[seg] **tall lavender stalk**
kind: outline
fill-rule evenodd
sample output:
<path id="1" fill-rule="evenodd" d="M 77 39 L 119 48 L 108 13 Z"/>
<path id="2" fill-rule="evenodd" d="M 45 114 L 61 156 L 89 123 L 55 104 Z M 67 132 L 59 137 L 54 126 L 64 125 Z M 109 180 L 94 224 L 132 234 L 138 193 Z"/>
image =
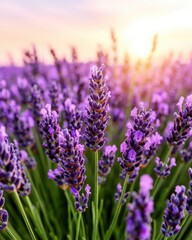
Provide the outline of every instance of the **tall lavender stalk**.
<path id="1" fill-rule="evenodd" d="M 105 236 L 105 240 L 109 240 L 112 234 L 118 218 L 121 208 L 122 203 L 127 186 L 130 175 L 131 177 L 138 169 L 142 163 L 145 157 L 144 155 L 145 151 L 145 147 L 144 147 L 147 142 L 147 138 L 152 134 L 153 128 L 152 124 L 155 118 L 153 114 L 152 110 L 147 111 L 141 102 L 139 108 L 134 108 L 131 112 L 131 116 L 134 118 L 132 123 L 128 122 L 127 127 L 126 139 L 124 141 L 121 145 L 121 149 L 120 150 L 122 154 L 122 158 L 118 158 L 119 163 L 123 170 L 123 174 L 125 178 L 121 195 L 116 210 L 109 228 Z"/>
<path id="2" fill-rule="evenodd" d="M 85 120 L 86 125 L 85 132 L 85 137 L 86 145 L 94 152 L 95 158 L 95 192 L 94 196 L 95 208 L 95 219 L 93 233 L 93 239 L 97 240 L 98 220 L 98 194 L 99 196 L 98 189 L 98 152 L 103 146 L 105 142 L 105 132 L 109 118 L 107 113 L 109 112 L 108 102 L 110 95 L 110 93 L 106 85 L 106 80 L 103 75 L 104 66 L 97 68 L 95 65 L 91 70 L 91 76 L 89 79 L 89 84 L 90 94 L 88 100 L 89 104 L 86 109 Z"/>

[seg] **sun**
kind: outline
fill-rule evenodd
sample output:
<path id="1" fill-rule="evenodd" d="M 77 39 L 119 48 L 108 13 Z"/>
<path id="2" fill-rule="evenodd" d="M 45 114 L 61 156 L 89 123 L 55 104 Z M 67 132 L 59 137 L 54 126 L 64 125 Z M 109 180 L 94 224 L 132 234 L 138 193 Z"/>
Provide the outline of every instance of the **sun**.
<path id="1" fill-rule="evenodd" d="M 148 57 L 151 51 L 152 47 L 153 38 L 155 34 L 155 31 L 151 28 L 150 28 L 141 22 L 140 23 L 134 24 L 132 25 L 128 28 L 124 30 L 122 35 L 123 43 L 123 44 L 125 48 L 130 54 L 132 57 L 138 59 L 138 58 L 145 59 Z"/>

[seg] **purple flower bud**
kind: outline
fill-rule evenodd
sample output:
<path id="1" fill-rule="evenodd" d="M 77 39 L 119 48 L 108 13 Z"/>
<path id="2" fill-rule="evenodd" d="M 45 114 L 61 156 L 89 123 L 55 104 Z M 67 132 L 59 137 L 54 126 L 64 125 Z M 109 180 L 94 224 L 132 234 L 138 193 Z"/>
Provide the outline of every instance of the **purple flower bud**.
<path id="1" fill-rule="evenodd" d="M 89 103 L 89 105 L 87 109 L 86 108 L 85 121 L 86 125 L 85 132 L 85 136 L 86 144 L 92 151 L 96 151 L 102 148 L 105 142 L 105 136 L 104 136 L 107 125 L 108 119 L 109 121 L 108 113 L 109 109 L 108 108 L 108 102 L 110 95 L 110 93 L 106 85 L 106 80 L 103 76 L 103 67 L 99 68 L 98 69 L 96 66 L 91 69 L 91 75 L 89 89 L 90 87 L 90 95 L 88 99 Z"/>
<path id="2" fill-rule="evenodd" d="M 42 134 L 43 140 L 43 146 L 46 150 L 46 153 L 52 161 L 58 163 L 61 157 L 60 150 L 60 132 L 61 130 L 58 121 L 58 116 L 56 112 L 55 111 L 51 111 L 51 106 L 52 105 L 48 104 L 45 106 L 46 107 L 41 109 L 42 120 L 40 121 L 39 126 L 40 133 Z"/>
<path id="3" fill-rule="evenodd" d="M 155 166 L 154 170 L 157 176 L 166 178 L 167 177 L 170 175 L 171 171 L 172 168 L 176 166 L 176 162 L 175 158 L 168 158 L 167 163 L 166 161 L 166 165 L 165 162 L 160 161 L 160 158 L 158 157 L 156 157 L 155 162 Z"/>
<path id="4" fill-rule="evenodd" d="M 0 231 L 4 230 L 7 226 L 8 224 L 8 212 L 6 210 L 2 209 L 0 209 Z"/>
<path id="5" fill-rule="evenodd" d="M 38 125 L 41 119 L 41 109 L 43 108 L 44 104 L 44 100 L 43 91 L 40 86 L 39 86 L 36 84 L 34 84 L 31 89 L 31 99 L 32 107 L 32 111 L 34 118 Z"/>
<path id="6" fill-rule="evenodd" d="M 184 108 L 182 108 L 183 98 L 180 98 L 178 105 L 179 107 L 179 113 L 175 113 L 174 116 L 174 120 L 173 127 L 171 128 L 167 137 L 167 140 L 170 145 L 173 146 L 173 150 L 172 153 L 175 153 L 176 151 L 181 149 L 187 139 L 188 139 L 192 125 L 192 102 L 191 104 L 192 95 L 189 95 L 186 99 Z"/>
<path id="7" fill-rule="evenodd" d="M 116 188 L 117 190 L 117 192 L 115 194 L 115 199 L 116 203 L 118 203 L 122 193 L 122 187 L 120 183 L 118 183 Z M 122 205 L 125 204 L 130 194 L 129 192 L 125 192 L 124 197 L 123 195 Z"/>
<path id="8" fill-rule="evenodd" d="M 188 162 L 192 160 L 192 140 L 189 144 L 188 148 L 187 149 L 183 149 L 180 151 L 181 157 L 181 158 L 184 162 Z"/>
<path id="9" fill-rule="evenodd" d="M 145 151 L 144 153 L 145 157 L 142 163 L 142 166 L 146 166 L 151 160 L 152 158 L 156 153 L 157 149 L 161 143 L 162 139 L 163 139 L 159 134 L 157 131 L 156 133 L 151 135 L 151 136 L 147 138 L 147 141 L 144 147 L 145 147 Z"/>
<path id="10" fill-rule="evenodd" d="M 73 188 L 71 188 L 71 192 L 75 198 L 75 202 L 74 205 L 77 210 L 77 211 L 81 212 L 85 212 L 85 211 L 88 206 L 89 195 L 92 193 L 90 191 L 91 187 L 87 184 L 85 188 L 85 195 L 83 192 L 80 196 L 80 192 L 77 189 Z"/>
<path id="11" fill-rule="evenodd" d="M 99 182 L 102 182 L 106 180 L 106 176 L 108 175 L 110 171 L 112 166 L 113 166 L 115 160 L 115 156 L 117 149 L 118 148 L 114 145 L 112 146 L 106 146 L 103 151 L 101 159 L 100 159 L 98 164 Z"/>
<path id="12" fill-rule="evenodd" d="M 169 199 L 167 202 L 167 206 L 164 212 L 164 217 L 163 215 L 164 221 L 162 224 L 161 229 L 162 233 L 167 237 L 170 237 L 176 234 L 180 231 L 180 224 L 182 220 L 184 217 L 184 213 L 186 206 L 187 197 L 185 194 L 185 186 L 177 186 L 175 190 L 176 193 L 171 195 L 170 201 Z"/>
<path id="13" fill-rule="evenodd" d="M 149 240 L 151 236 L 151 216 L 150 216 L 153 211 L 154 207 L 153 206 L 153 201 L 151 197 L 150 196 L 150 190 L 151 190 L 153 186 L 152 185 L 153 181 L 151 177 L 150 176 L 146 174 L 141 177 L 140 182 L 140 189 L 139 194 L 134 193 L 133 196 L 133 203 L 129 203 L 128 206 L 127 227 L 126 225 L 127 239 L 131 240 L 138 239 L 145 240 Z"/>
<path id="14" fill-rule="evenodd" d="M 125 170 L 127 174 L 131 175 L 134 172 L 135 168 L 140 167 L 145 158 L 144 154 L 145 152 L 145 145 L 147 142 L 148 137 L 152 134 L 153 129 L 152 125 L 154 121 L 154 117 L 151 110 L 149 111 L 148 111 L 144 108 L 143 104 L 140 104 L 140 108 L 138 109 L 135 108 L 133 113 L 132 114 L 132 115 L 134 119 L 133 123 L 128 122 L 127 126 L 127 130 L 126 137 L 125 141 L 121 144 L 120 150 L 122 154 L 122 158 L 117 158 L 120 163 L 121 167 Z"/>
<path id="15" fill-rule="evenodd" d="M 65 119 L 64 123 L 64 127 L 69 129 L 69 130 L 71 134 L 76 130 L 81 131 L 82 125 L 83 124 L 82 119 L 82 112 L 79 111 L 73 103 L 72 105 L 71 99 L 68 98 L 65 102 L 64 105 L 64 119 Z"/>
<path id="16" fill-rule="evenodd" d="M 188 172 L 189 172 L 190 181 L 189 186 L 187 197 L 187 204 L 186 208 L 190 215 L 191 213 L 192 215 L 192 168 L 189 168 Z"/>
<path id="17" fill-rule="evenodd" d="M 18 143 L 20 147 L 30 147 L 34 144 L 34 140 L 32 130 L 33 125 L 34 127 L 34 122 L 29 112 L 30 111 L 26 111 L 22 113 L 21 114 L 20 110 L 16 110 L 14 114 L 14 135 L 16 136 Z"/>
<path id="18" fill-rule="evenodd" d="M 49 95 L 51 102 L 52 110 L 57 112 L 58 114 L 60 111 L 60 103 L 61 105 L 60 99 L 61 101 L 60 96 L 60 91 L 61 93 L 60 86 L 56 81 L 52 81 L 54 82 L 51 82 L 51 84 L 49 88 Z"/>

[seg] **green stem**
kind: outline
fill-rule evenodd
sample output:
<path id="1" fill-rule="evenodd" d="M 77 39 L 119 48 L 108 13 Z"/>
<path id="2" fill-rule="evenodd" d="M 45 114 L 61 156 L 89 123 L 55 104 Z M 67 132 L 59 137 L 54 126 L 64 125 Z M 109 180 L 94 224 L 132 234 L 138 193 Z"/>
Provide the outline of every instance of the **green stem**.
<path id="1" fill-rule="evenodd" d="M 53 230 L 49 221 L 49 220 L 46 209 L 45 210 L 44 203 L 42 201 L 41 197 L 40 197 L 35 185 L 27 168 L 25 168 L 25 173 L 26 171 L 27 177 L 28 177 L 30 182 L 32 186 L 32 191 L 33 189 L 36 198 L 40 206 L 42 211 L 45 218 L 46 223 L 48 226 L 51 232 L 53 233 Z"/>
<path id="2" fill-rule="evenodd" d="M 117 205 L 116 210 L 114 214 L 114 216 L 111 224 L 108 230 L 107 231 L 105 238 L 105 240 L 109 240 L 112 234 L 118 218 L 119 214 L 121 209 L 122 203 L 123 198 L 126 191 L 127 186 L 129 177 L 129 175 L 127 174 L 124 182 L 122 191 L 119 201 Z"/>
<path id="3" fill-rule="evenodd" d="M 39 231 L 40 234 L 42 238 L 48 240 L 45 230 L 40 217 L 37 211 L 37 210 L 32 204 L 29 197 L 27 196 L 26 195 L 25 199 L 27 203 L 27 205 L 28 205 L 32 215 L 33 221 Z"/>
<path id="4" fill-rule="evenodd" d="M 5 231 L 7 234 L 8 236 L 9 234 L 10 239 L 15 240 L 19 240 L 14 234 L 10 228 L 9 227 L 8 225 L 5 230 Z"/>
<path id="5" fill-rule="evenodd" d="M 79 234 L 80 224 L 82 215 L 83 214 L 79 213 L 77 222 L 76 231 L 76 238 L 74 239 L 78 240 L 79 238 Z"/>
<path id="6" fill-rule="evenodd" d="M 97 240 L 98 228 L 98 194 L 99 196 L 98 187 L 98 151 L 95 151 L 94 155 L 95 157 L 95 179 L 94 184 L 95 182 L 95 187 L 94 191 L 95 191 L 94 195 L 95 211 L 95 220 L 93 228 L 93 239 L 96 240 Z"/>
<path id="7" fill-rule="evenodd" d="M 152 240 L 156 240 L 156 220 L 154 218 L 153 223 L 153 229 Z"/>
<path id="8" fill-rule="evenodd" d="M 82 238 L 86 239 L 85 229 L 83 217 L 82 215 L 81 220 L 82 227 L 83 237 Z"/>
<path id="9" fill-rule="evenodd" d="M 64 193 L 67 200 L 68 205 L 69 204 L 71 212 L 72 212 L 73 216 L 73 217 L 75 220 L 76 223 L 77 221 L 76 216 L 76 212 L 74 208 L 73 204 L 67 190 L 64 190 Z"/>
<path id="10" fill-rule="evenodd" d="M 19 197 L 17 191 L 15 190 L 13 191 L 14 197 L 18 206 L 20 210 L 26 225 L 30 234 L 32 239 L 35 240 L 36 240 L 36 238 L 30 224 L 24 209 Z"/>

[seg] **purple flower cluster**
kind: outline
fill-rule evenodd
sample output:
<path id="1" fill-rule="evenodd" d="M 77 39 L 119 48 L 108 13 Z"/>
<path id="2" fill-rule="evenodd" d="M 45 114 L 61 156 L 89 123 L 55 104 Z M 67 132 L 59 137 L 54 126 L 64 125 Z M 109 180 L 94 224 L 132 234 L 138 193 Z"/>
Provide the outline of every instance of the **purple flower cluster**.
<path id="1" fill-rule="evenodd" d="M 126 137 L 125 141 L 121 144 L 121 148 L 120 150 L 122 154 L 122 158 L 118 158 L 118 162 L 119 161 L 121 166 L 127 174 L 131 175 L 134 172 L 135 168 L 139 167 L 142 163 L 144 159 L 145 145 L 147 143 L 147 139 L 152 133 L 153 129 L 152 124 L 155 118 L 153 113 L 152 110 L 147 111 L 144 107 L 142 103 L 141 102 L 139 109 L 136 108 L 136 107 L 132 110 L 131 115 L 133 118 L 133 123 L 128 123 L 127 126 L 127 130 Z"/>
<path id="2" fill-rule="evenodd" d="M 144 153 L 145 157 L 142 163 L 142 166 L 146 166 L 149 163 L 153 156 L 155 156 L 157 150 L 161 143 L 163 138 L 162 137 L 157 131 L 154 135 L 153 133 L 150 137 L 149 136 L 145 145 L 145 149 Z"/>
<path id="3" fill-rule="evenodd" d="M 14 116 L 14 134 L 17 139 L 18 143 L 20 147 L 31 147 L 34 143 L 34 139 L 32 131 L 32 127 L 34 126 L 34 122 L 33 119 L 30 114 L 29 111 L 24 111 L 26 112 L 21 113 L 20 108 L 19 106 L 15 111 Z"/>
<path id="4" fill-rule="evenodd" d="M 170 175 L 171 171 L 172 168 L 176 166 L 176 162 L 175 158 L 167 158 L 169 159 L 165 162 L 167 163 L 160 161 L 160 157 L 156 157 L 155 162 L 155 166 L 154 171 L 157 176 L 166 178 L 167 177 Z"/>
<path id="5" fill-rule="evenodd" d="M 186 208 L 190 215 L 191 213 L 192 215 L 192 168 L 189 168 L 189 169 L 190 185 L 189 183 L 190 187 L 188 190 L 187 199 L 187 204 Z"/>
<path id="6" fill-rule="evenodd" d="M 80 196 L 79 190 L 78 192 L 76 188 L 71 188 L 71 192 L 75 198 L 75 202 L 74 205 L 76 209 L 80 212 L 84 212 L 88 206 L 89 195 L 91 194 L 90 189 L 92 188 L 88 185 L 86 185 L 85 189 L 85 193 L 87 194 L 82 193 Z"/>
<path id="7" fill-rule="evenodd" d="M 4 127 L 0 127 L 0 188 L 6 191 L 12 191 L 17 190 L 18 194 L 22 196 L 25 196 L 29 194 L 31 190 L 31 186 L 29 182 L 25 173 L 24 168 L 21 163 L 21 155 L 19 151 L 17 142 L 15 140 L 14 143 L 9 143 L 8 139 L 6 135 Z"/>
<path id="8" fill-rule="evenodd" d="M 43 91 L 39 85 L 35 84 L 31 87 L 31 97 L 32 111 L 34 119 L 38 125 L 41 119 L 41 109 L 43 108 L 44 104 L 44 100 Z"/>
<path id="9" fill-rule="evenodd" d="M 172 146 L 173 146 L 173 150 L 172 153 L 174 153 L 178 150 L 180 150 L 183 145 L 188 137 L 192 126 L 192 95 L 189 95 L 186 99 L 184 107 L 183 108 L 184 97 L 181 97 L 178 103 L 179 113 L 175 113 L 174 118 L 175 116 L 174 121 L 172 129 L 170 130 L 168 135 L 167 138 L 168 143 Z"/>
<path id="10" fill-rule="evenodd" d="M 108 111 L 109 111 L 108 102 L 110 95 L 110 93 L 106 85 L 106 80 L 103 76 L 103 66 L 99 68 L 95 67 L 92 67 L 91 72 L 91 76 L 89 80 L 90 82 L 89 89 L 90 87 L 90 95 L 88 99 L 89 105 L 89 106 L 90 107 L 86 108 L 85 121 L 86 125 L 85 132 L 85 136 L 86 146 L 90 148 L 92 151 L 96 151 L 102 148 L 105 142 L 105 132 L 109 118 L 107 115 Z"/>
<path id="11" fill-rule="evenodd" d="M 26 151 L 22 150 L 20 151 L 21 157 L 21 162 L 29 169 L 35 169 L 37 164 L 35 158 L 29 157 L 28 153 Z"/>
<path id="12" fill-rule="evenodd" d="M 60 133 L 60 145 L 61 157 L 58 164 L 58 168 L 55 171 L 49 170 L 48 177 L 54 180 L 55 180 L 57 184 L 61 187 L 68 187 L 77 189 L 79 192 L 83 186 L 84 182 L 86 178 L 84 174 L 85 174 L 85 160 L 83 157 L 83 153 L 84 149 L 83 145 L 79 144 L 79 135 L 78 131 L 75 132 L 73 136 L 69 133 L 68 129 L 64 129 L 62 133 L 61 135 Z M 61 178 L 62 180 L 62 186 L 61 183 Z M 56 180 L 58 179 L 59 181 Z"/>
<path id="13" fill-rule="evenodd" d="M 169 199 L 166 204 L 167 206 L 164 212 L 164 217 L 163 215 L 164 220 L 162 224 L 161 230 L 163 234 L 167 237 L 170 237 L 178 233 L 180 230 L 181 229 L 180 224 L 182 220 L 184 217 L 184 212 L 186 208 L 186 205 L 187 197 L 185 194 L 185 186 L 177 186 L 175 190 L 176 193 L 171 195 L 170 201 Z"/>
<path id="14" fill-rule="evenodd" d="M 3 192 L 4 191 L 0 190 L 0 231 L 4 230 L 7 226 L 8 222 L 8 216 L 9 218 L 8 213 L 4 208 L 3 210 L 3 207 L 5 203 L 5 198 L 3 196 Z"/>
<path id="15" fill-rule="evenodd" d="M 39 128 L 41 135 L 42 133 L 43 141 L 43 146 L 46 150 L 46 153 L 53 162 L 57 163 L 59 162 L 61 157 L 60 148 L 60 143 L 59 137 L 61 129 L 58 122 L 58 116 L 56 112 L 55 111 L 51 111 L 51 106 L 52 105 L 48 104 L 45 106 L 46 107 L 41 109 L 42 118 L 39 124 Z"/>
<path id="16" fill-rule="evenodd" d="M 10 92 L 6 87 L 6 81 L 2 80 L 0 82 L 0 122 L 6 124 L 7 124 L 7 116 L 9 112 L 8 105 L 9 100 L 10 102 Z"/>
<path id="17" fill-rule="evenodd" d="M 61 105 L 60 100 L 61 100 L 60 95 L 60 85 L 55 81 L 53 81 L 50 86 L 49 91 L 49 96 L 51 101 L 51 105 L 54 112 L 55 110 L 59 115 L 60 109 L 60 103 Z"/>
<path id="18" fill-rule="evenodd" d="M 152 107 L 154 111 L 155 111 L 157 115 L 157 119 L 159 119 L 161 121 L 164 117 L 168 115 L 170 111 L 168 103 L 168 96 L 166 92 L 164 91 L 160 91 L 162 92 L 155 92 L 152 97 Z"/>
<path id="19" fill-rule="evenodd" d="M 82 127 L 82 113 L 78 110 L 74 104 L 73 105 L 71 101 L 69 98 L 65 100 L 64 107 L 64 127 L 69 129 L 70 133 L 72 133 L 77 130 L 80 132 Z"/>
<path id="20" fill-rule="evenodd" d="M 116 203 L 118 203 L 122 193 L 122 187 L 120 183 L 118 183 L 116 187 L 117 190 L 115 194 L 115 199 Z M 129 192 L 126 192 L 123 197 L 122 204 L 122 205 L 125 204 L 130 194 Z"/>
<path id="21" fill-rule="evenodd" d="M 112 146 L 107 146 L 105 147 L 100 160 L 99 161 L 98 166 L 99 182 L 102 182 L 106 180 L 106 178 L 110 171 L 112 166 L 113 166 L 115 160 L 115 156 L 117 149 L 118 148 L 114 145 Z"/>
<path id="22" fill-rule="evenodd" d="M 187 162 L 192 161 L 192 140 L 189 144 L 188 148 L 187 149 L 183 149 L 180 151 L 181 157 L 182 160 L 187 163 Z"/>
<path id="23" fill-rule="evenodd" d="M 127 240 L 133 240 L 137 239 L 142 240 L 149 240 L 151 235 L 151 215 L 154 209 L 153 208 L 154 203 L 153 202 L 152 198 L 150 196 L 150 191 L 153 187 L 153 181 L 152 179 L 149 175 L 145 174 L 141 176 L 140 183 L 140 189 L 139 194 L 134 193 L 133 196 L 133 203 L 129 203 L 128 206 L 127 226 L 126 227 L 127 236 Z"/>

